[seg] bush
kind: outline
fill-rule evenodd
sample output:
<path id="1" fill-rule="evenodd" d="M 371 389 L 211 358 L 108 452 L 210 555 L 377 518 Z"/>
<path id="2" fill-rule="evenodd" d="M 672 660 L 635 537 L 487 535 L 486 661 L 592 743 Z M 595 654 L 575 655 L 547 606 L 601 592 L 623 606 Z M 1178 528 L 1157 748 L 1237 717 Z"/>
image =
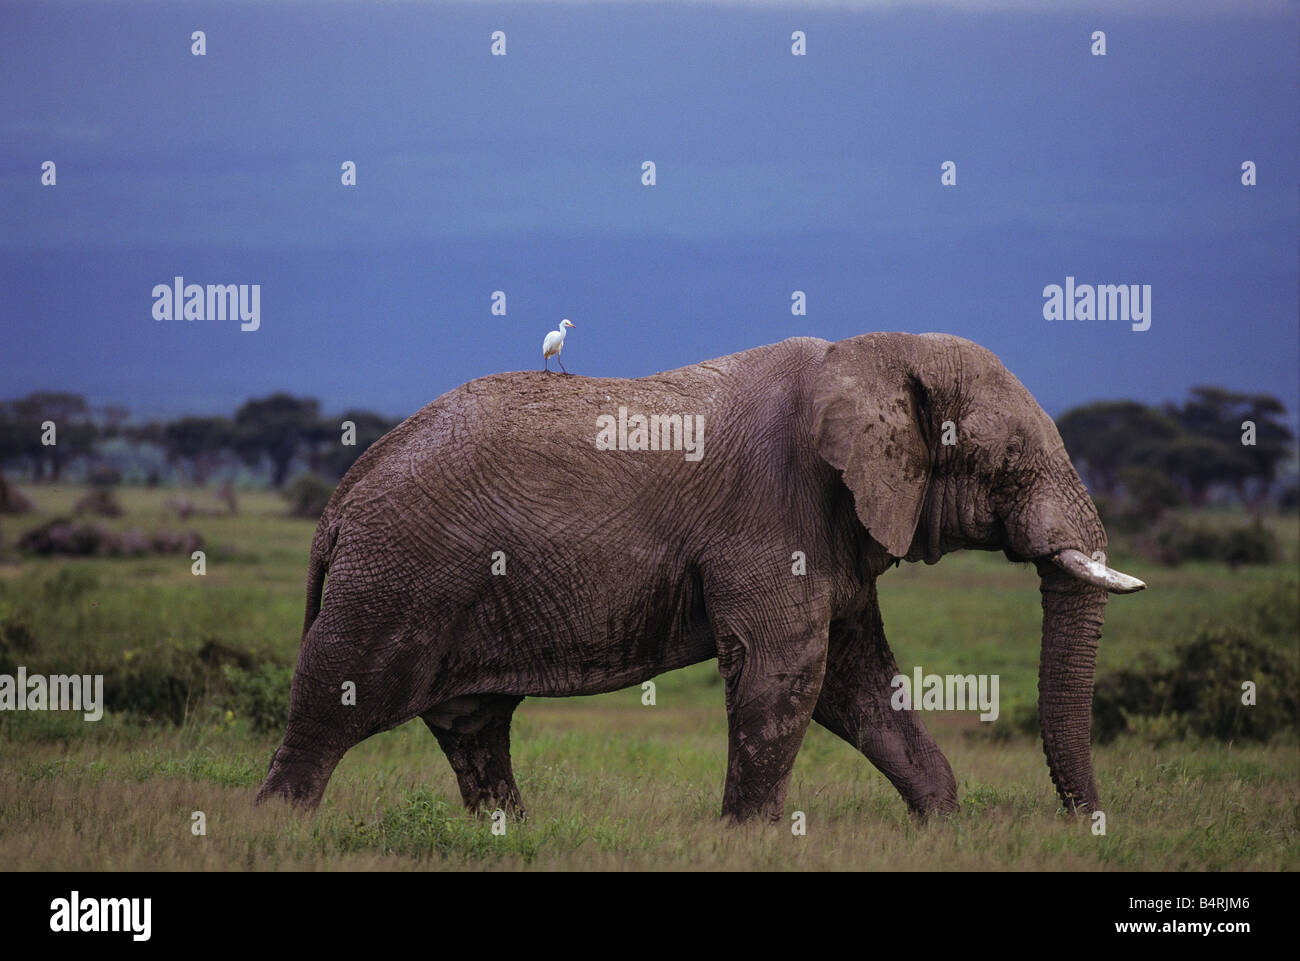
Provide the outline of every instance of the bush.
<path id="1" fill-rule="evenodd" d="M 1041 737 L 1036 703 L 1015 703 L 1004 708 L 997 722 L 990 724 L 982 724 L 972 730 L 965 732 L 966 736 L 974 739 L 987 738 L 997 742 L 1009 741 L 1022 736 Z"/>
<path id="2" fill-rule="evenodd" d="M 334 490 L 334 485 L 315 475 L 306 474 L 298 476 L 284 491 L 283 496 L 290 502 L 290 516 L 318 519 L 325 509 Z"/>
<path id="3" fill-rule="evenodd" d="M 148 656 L 135 655 L 125 667 L 104 672 L 104 707 L 115 713 L 129 713 L 180 725 L 208 691 L 201 670 L 187 658 L 170 656 L 160 652 L 153 652 Z"/>
<path id="4" fill-rule="evenodd" d="M 1300 669 L 1292 652 L 1300 627 L 1300 583 L 1290 580 L 1246 594 L 1225 615 L 1224 621 L 1204 628 L 1192 641 L 1174 648 L 1174 667 L 1165 669 L 1149 658 L 1138 667 L 1100 675 L 1093 691 L 1092 740 L 1105 744 L 1126 732 L 1157 743 L 1191 735 L 1224 740 L 1264 740 L 1300 725 Z M 1036 704 L 1008 704 L 999 723 L 981 727 L 970 735 L 1004 741 L 1024 735 L 1040 737 Z M 1242 704 L 1242 683 L 1247 680 L 1256 683 L 1256 705 Z"/>
<path id="5" fill-rule="evenodd" d="M 37 644 L 34 632 L 26 615 L 4 600 L 0 600 L 0 673 L 13 675 L 20 662 L 20 658 L 24 659 L 36 650 Z"/>
<path id="6" fill-rule="evenodd" d="M 204 539 L 196 532 L 161 529 L 149 535 L 136 530 L 116 532 L 102 526 L 83 523 L 64 518 L 55 518 L 24 533 L 17 544 L 25 552 L 40 555 L 88 556 L 138 556 L 151 553 L 166 554 L 189 554 L 203 547 Z"/>
<path id="7" fill-rule="evenodd" d="M 223 668 L 224 679 L 228 689 L 221 706 L 233 712 L 236 717 L 248 721 L 255 731 L 266 733 L 281 733 L 287 724 L 293 668 L 275 664 L 262 664 L 254 668 L 246 669 L 227 664 Z"/>
<path id="8" fill-rule="evenodd" d="M 1260 524 L 1248 527 L 1241 527 L 1228 531 L 1223 538 L 1224 559 L 1232 566 L 1243 564 L 1271 564 L 1278 558 L 1278 548 L 1274 536 Z"/>
<path id="9" fill-rule="evenodd" d="M 43 555 L 57 554 L 71 556 L 91 556 L 98 552 L 106 534 L 104 529 L 93 525 L 77 523 L 65 518 L 56 518 L 27 531 L 20 537 L 18 545 L 21 550 L 31 553 Z"/>
<path id="10" fill-rule="evenodd" d="M 8 483 L 2 475 L 0 475 L 0 514 L 16 514 L 30 512 L 34 506 L 31 500 L 16 487 Z"/>
<path id="11" fill-rule="evenodd" d="M 1186 561 L 1207 561 L 1225 563 L 1235 567 L 1241 564 L 1266 564 L 1274 562 L 1278 556 L 1278 546 L 1275 537 L 1257 521 L 1253 524 L 1219 531 L 1201 525 L 1190 525 L 1178 520 L 1173 520 L 1159 526 L 1153 539 L 1143 546 L 1142 553 L 1165 564 L 1175 566 Z"/>
<path id="12" fill-rule="evenodd" d="M 1116 672 L 1099 680 L 1094 693 L 1093 738 L 1105 744 L 1122 732 L 1136 728 L 1160 734 L 1159 740 L 1191 734 L 1224 740 L 1238 739 L 1264 741 L 1281 731 L 1295 729 L 1300 702 L 1297 692 L 1300 674 L 1293 659 L 1248 637 L 1242 629 L 1223 626 L 1205 629 L 1189 643 L 1176 648 L 1174 668 L 1162 671 L 1149 662 L 1140 668 Z M 1252 707 L 1242 703 L 1244 682 L 1254 681 L 1256 702 Z"/>
<path id="13" fill-rule="evenodd" d="M 248 720 L 257 731 L 282 730 L 287 719 L 292 668 L 258 661 L 252 653 L 210 638 L 197 650 L 162 644 L 147 650 L 130 652 L 124 663 L 105 669 L 105 704 L 110 710 L 179 724 L 205 705 L 216 705 Z"/>
<path id="14" fill-rule="evenodd" d="M 198 658 L 205 664 L 219 668 L 226 665 L 235 667 L 245 670 L 251 670 L 257 661 L 251 653 L 227 644 L 215 638 L 207 638 L 198 651 Z"/>

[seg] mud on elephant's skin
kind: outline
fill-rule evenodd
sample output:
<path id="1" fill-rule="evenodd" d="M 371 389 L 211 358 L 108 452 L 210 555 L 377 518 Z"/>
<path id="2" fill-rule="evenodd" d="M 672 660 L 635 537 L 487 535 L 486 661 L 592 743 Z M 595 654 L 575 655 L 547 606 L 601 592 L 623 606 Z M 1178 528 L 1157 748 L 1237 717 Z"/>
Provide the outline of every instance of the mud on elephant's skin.
<path id="1" fill-rule="evenodd" d="M 734 820 L 781 817 L 792 766 L 809 722 L 815 720 L 855 746 L 891 780 L 916 815 L 953 811 L 958 801 L 951 767 L 915 712 L 891 709 L 891 678 L 899 672 L 881 626 L 875 579 L 899 560 L 933 562 L 961 548 L 1002 551 L 1010 560 L 1034 562 L 1041 577 L 1043 629 L 1039 690 L 1044 750 L 1059 797 L 1072 810 L 1096 809 L 1099 800 L 1089 750 L 1093 677 L 1107 593 L 1139 589 L 1142 583 L 1105 567 L 1106 533 L 1049 417 L 991 352 L 953 335 L 876 333 L 835 343 L 801 337 L 634 381 L 509 372 L 472 381 L 438 398 L 371 446 L 342 480 L 319 522 L 310 553 L 305 623 L 286 733 L 259 794 L 316 807 L 341 756 L 360 740 L 420 716 L 448 756 L 468 807 L 524 812 L 509 756 L 511 714 L 523 698 L 595 694 L 634 685 L 668 670 L 715 658 L 724 680 L 730 750 L 721 813 Z M 599 418 L 619 415 L 620 406 L 633 414 L 699 416 L 708 429 L 704 457 L 691 461 L 678 450 L 627 451 L 596 443 Z M 794 551 L 806 557 L 806 574 L 791 571 Z M 339 692 L 355 682 L 355 704 L 345 704 Z"/>

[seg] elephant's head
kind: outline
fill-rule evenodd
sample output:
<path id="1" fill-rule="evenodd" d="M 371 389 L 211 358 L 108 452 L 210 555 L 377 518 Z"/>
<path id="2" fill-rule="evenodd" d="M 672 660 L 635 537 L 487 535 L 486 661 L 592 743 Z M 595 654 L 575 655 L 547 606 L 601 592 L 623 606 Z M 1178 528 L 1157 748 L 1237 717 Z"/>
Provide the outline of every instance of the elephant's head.
<path id="1" fill-rule="evenodd" d="M 1002 550 L 1012 560 L 1034 562 L 1041 577 L 1043 632 L 1039 687 L 1039 715 L 1048 765 L 1066 807 L 1096 809 L 1097 797 L 1089 746 L 1094 668 L 1108 592 L 1141 590 L 1142 582 L 1105 567 L 1106 534 L 1091 499 L 1069 459 L 1055 425 L 1020 382 L 990 352 L 969 341 L 949 335 L 884 333 L 856 337 L 831 345 L 814 378 L 814 440 L 819 454 L 839 471 L 853 495 L 857 515 L 870 534 L 892 557 L 935 563 L 947 551 L 963 548 Z"/>

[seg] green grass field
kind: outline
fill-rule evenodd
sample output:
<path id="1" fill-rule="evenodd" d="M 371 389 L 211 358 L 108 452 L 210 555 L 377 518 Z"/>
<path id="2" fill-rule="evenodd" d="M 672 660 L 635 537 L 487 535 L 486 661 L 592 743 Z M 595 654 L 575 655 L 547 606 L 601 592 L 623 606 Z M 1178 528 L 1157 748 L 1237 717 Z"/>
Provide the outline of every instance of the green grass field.
<path id="1" fill-rule="evenodd" d="M 1094 750 L 1107 834 L 1060 812 L 1038 740 L 1015 731 L 1011 719 L 1036 701 L 1040 601 L 1034 571 L 987 554 L 952 554 L 937 566 L 903 565 L 879 582 L 886 627 L 898 663 L 936 673 L 997 673 L 1001 676 L 999 738 L 969 714 L 932 714 L 925 720 L 954 767 L 962 804 L 956 816 L 921 825 L 911 823 L 896 791 L 862 756 L 814 724 L 791 778 L 786 813 L 805 812 L 806 837 L 781 827 L 726 828 L 718 821 L 727 746 L 722 686 L 712 662 L 661 676 L 655 706 L 643 706 L 639 687 L 587 699 L 526 700 L 516 714 L 512 756 L 530 819 L 495 836 L 489 820 L 464 813 L 449 765 L 418 720 L 354 747 L 336 771 L 319 813 L 304 817 L 279 804 L 255 807 L 252 801 L 281 731 L 276 726 L 301 626 L 306 553 L 315 524 L 285 517 L 283 501 L 268 493 L 241 494 L 241 514 L 176 521 L 163 512 L 168 492 L 127 488 L 117 493 L 128 513 L 112 526 L 194 528 L 206 537 L 207 574 L 194 577 L 188 556 L 68 560 L 20 557 L 14 546 L 20 533 L 51 517 L 69 513 L 83 488 L 27 487 L 39 511 L 0 519 L 0 637 L 3 659 L 41 673 L 103 673 L 124 697 L 157 697 L 155 716 L 113 710 L 93 724 L 74 714 L 0 712 L 0 870 L 478 869 L 1123 870 L 1291 870 L 1300 857 L 1300 747 L 1293 729 L 1251 744 L 1127 734 Z M 1098 673 L 1159 661 L 1205 625 L 1249 622 L 1253 606 L 1297 597 L 1297 519 L 1292 515 L 1268 520 L 1284 547 L 1284 559 L 1268 568 L 1194 564 L 1168 569 L 1114 550 L 1111 562 L 1149 582 L 1144 594 L 1111 599 Z M 204 646 L 250 653 L 261 667 L 221 668 L 197 657 Z M 1269 641 L 1295 660 L 1296 634 Z M 206 835 L 192 833 L 193 812 L 204 812 Z"/>

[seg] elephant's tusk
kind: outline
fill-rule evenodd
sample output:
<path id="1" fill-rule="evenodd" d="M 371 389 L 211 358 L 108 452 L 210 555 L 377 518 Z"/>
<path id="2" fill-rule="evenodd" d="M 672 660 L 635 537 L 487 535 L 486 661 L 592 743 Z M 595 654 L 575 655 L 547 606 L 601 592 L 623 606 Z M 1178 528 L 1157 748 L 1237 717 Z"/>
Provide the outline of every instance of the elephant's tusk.
<path id="1" fill-rule="evenodd" d="M 1112 593 L 1127 594 L 1145 589 L 1147 585 L 1142 581 L 1129 575 L 1111 569 L 1102 561 L 1095 560 L 1074 549 L 1066 549 L 1052 556 L 1051 561 L 1076 578 Z"/>

